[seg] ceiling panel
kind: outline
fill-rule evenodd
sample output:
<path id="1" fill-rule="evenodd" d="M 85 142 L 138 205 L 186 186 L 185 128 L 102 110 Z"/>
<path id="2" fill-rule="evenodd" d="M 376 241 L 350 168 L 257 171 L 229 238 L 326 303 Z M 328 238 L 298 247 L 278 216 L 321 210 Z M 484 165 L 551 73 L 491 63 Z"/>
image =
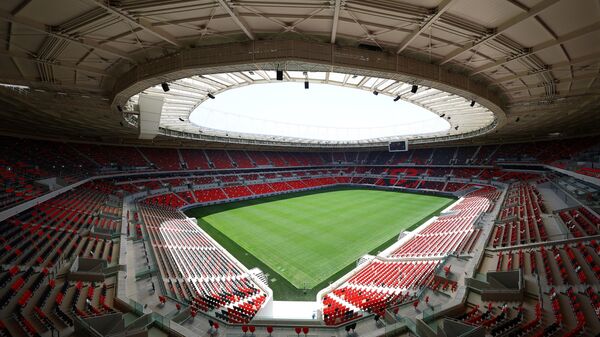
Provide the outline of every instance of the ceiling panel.
<path id="1" fill-rule="evenodd" d="M 100 114 L 111 114 L 111 129 L 122 117 L 114 115 L 109 106 L 113 84 L 135 66 L 191 46 L 230 43 L 250 40 L 239 25 L 244 25 L 256 40 L 285 39 L 327 42 L 331 40 L 335 0 L 300 0 L 292 2 L 276 0 L 252 1 L 226 1 L 223 5 L 210 1 L 146 1 L 130 0 L 112 1 L 108 4 L 134 21 L 147 20 L 153 25 L 149 28 L 142 28 L 87 1 L 75 0 L 32 0 L 25 6 L 25 0 L 0 0 L 0 9 L 8 13 L 21 6 L 11 25 L 5 17 L 0 26 L 1 54 L 0 76 L 18 83 L 26 83 L 34 89 L 27 102 L 7 97 L 28 109 L 34 109 L 38 115 L 55 115 L 64 110 L 65 100 L 45 95 L 53 90 L 70 93 L 93 92 L 104 104 L 96 106 Z M 600 68 L 600 29 L 562 43 L 570 59 L 578 63 L 571 67 L 560 45 L 550 47 L 516 61 L 511 61 L 495 68 L 489 65 L 517 56 L 529 47 L 554 43 L 552 32 L 561 37 L 581 28 L 600 22 L 600 2 L 595 0 L 562 0 L 537 14 L 540 20 L 531 17 L 515 24 L 498 36 L 491 30 L 518 17 L 543 0 L 454 0 L 441 16 L 406 46 L 400 55 L 432 63 L 442 63 L 441 69 L 471 75 L 473 79 L 499 91 L 507 115 L 527 112 L 531 117 L 531 126 L 520 125 L 518 130 L 511 131 L 511 125 L 506 125 L 500 134 L 518 136 L 529 131 L 534 132 L 536 121 L 544 119 L 542 111 L 551 110 L 561 117 L 561 112 L 581 109 L 580 103 L 591 110 L 599 108 L 598 89 L 600 81 L 594 79 Z M 440 0 L 402 0 L 396 1 L 346 0 L 341 2 L 335 43 L 344 46 L 355 47 L 362 43 L 381 47 L 386 54 L 393 55 L 409 34 L 427 22 Z M 57 30 L 63 37 L 50 37 L 37 23 L 69 28 L 63 31 Z M 560 82 L 555 87 L 559 94 L 538 85 L 559 78 Z M 80 107 L 69 105 L 68 110 L 85 116 L 87 103 Z M 110 76 L 82 72 L 85 67 L 103 70 Z M 230 6 L 242 22 L 238 24 L 222 6 Z M 130 138 L 132 131 L 125 128 L 110 131 Z M 69 122 L 64 120 L 65 125 L 48 125 L 48 129 L 68 129 Z M 77 71 L 49 63 L 55 62 L 81 69 Z M 97 129 L 109 127 L 101 121 L 95 121 Z M 50 103 L 42 107 L 31 106 L 41 101 Z M 543 71 L 543 65 L 551 66 L 553 71 Z M 475 45 L 472 49 L 462 49 L 465 44 Z M 18 54 L 13 61 L 4 55 Z M 38 26 L 37 30 L 29 29 L 26 25 Z M 587 127 L 587 123 L 582 119 L 580 127 Z M 172 37 L 179 46 L 167 41 Z M 297 32 L 284 32 L 291 29 L 294 25 Z M 474 75 L 473 69 L 485 69 Z M 573 118 L 572 124 L 577 127 L 578 120 Z M 45 59 L 34 59 L 46 55 Z"/>

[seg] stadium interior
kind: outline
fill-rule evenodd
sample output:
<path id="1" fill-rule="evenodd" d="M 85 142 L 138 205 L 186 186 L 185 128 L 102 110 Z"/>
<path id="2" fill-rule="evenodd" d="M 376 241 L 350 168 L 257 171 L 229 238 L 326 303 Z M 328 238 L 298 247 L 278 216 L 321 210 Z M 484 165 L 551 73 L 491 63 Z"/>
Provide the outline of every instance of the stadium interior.
<path id="1" fill-rule="evenodd" d="M 256 337 L 501 336 L 600 336 L 600 0 L 0 0 L 0 280 L 0 336 L 199 336 Z"/>

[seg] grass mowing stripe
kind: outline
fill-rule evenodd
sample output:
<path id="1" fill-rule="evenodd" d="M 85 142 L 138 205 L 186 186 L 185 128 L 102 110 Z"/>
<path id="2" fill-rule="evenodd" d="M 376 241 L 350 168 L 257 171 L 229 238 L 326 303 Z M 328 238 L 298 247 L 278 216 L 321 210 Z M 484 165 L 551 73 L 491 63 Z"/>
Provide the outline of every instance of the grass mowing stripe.
<path id="1" fill-rule="evenodd" d="M 297 300 L 312 300 L 317 291 L 353 268 L 356 260 L 363 254 L 383 249 L 395 241 L 398 233 L 425 221 L 451 203 L 453 199 L 424 195 L 376 190 L 354 189 L 322 193 L 301 193 L 299 197 L 281 196 L 256 200 L 198 208 L 188 211 L 187 215 L 198 217 L 198 224 L 247 267 L 258 267 L 275 279 L 270 285 L 274 291 L 276 299 Z M 309 288 L 306 294 L 300 288 Z"/>

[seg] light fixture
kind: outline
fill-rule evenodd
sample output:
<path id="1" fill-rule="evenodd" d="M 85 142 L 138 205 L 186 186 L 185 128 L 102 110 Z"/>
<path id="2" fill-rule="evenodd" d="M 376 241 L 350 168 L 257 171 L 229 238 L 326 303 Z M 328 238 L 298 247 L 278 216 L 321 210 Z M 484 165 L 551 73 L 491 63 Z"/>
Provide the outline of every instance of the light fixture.
<path id="1" fill-rule="evenodd" d="M 308 80 L 305 80 L 304 83 L 304 87 L 305 89 L 309 89 L 309 84 Z"/>
<path id="2" fill-rule="evenodd" d="M 0 87 L 4 87 L 14 89 L 30 89 L 30 87 L 25 85 L 21 85 L 5 83 L 0 83 Z"/>
<path id="3" fill-rule="evenodd" d="M 162 82 L 161 85 L 164 92 L 168 92 L 170 89 L 168 83 L 164 82 Z"/>
<path id="4" fill-rule="evenodd" d="M 475 103 L 475 100 L 472 100 L 470 104 L 471 107 L 474 107 Z"/>
<path id="5" fill-rule="evenodd" d="M 215 97 L 212 93 L 208 93 L 207 96 L 212 99 L 215 99 Z"/>
<path id="6" fill-rule="evenodd" d="M 393 101 L 396 102 L 401 99 L 401 96 L 399 95 L 395 97 Z"/>
<path id="7" fill-rule="evenodd" d="M 418 90 L 418 86 L 416 85 L 412 85 L 411 91 L 414 95 Z"/>

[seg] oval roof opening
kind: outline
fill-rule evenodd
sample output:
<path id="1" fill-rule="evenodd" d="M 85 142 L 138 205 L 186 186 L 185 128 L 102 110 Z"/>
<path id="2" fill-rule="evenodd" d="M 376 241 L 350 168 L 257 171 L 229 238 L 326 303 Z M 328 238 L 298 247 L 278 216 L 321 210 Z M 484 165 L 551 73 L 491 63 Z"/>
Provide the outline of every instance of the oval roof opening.
<path id="1" fill-rule="evenodd" d="M 229 132 L 230 136 L 237 135 L 279 136 L 310 140 L 331 141 L 360 141 L 383 138 L 437 134 L 446 132 L 451 126 L 448 122 L 431 111 L 402 99 L 395 101 L 389 96 L 343 86 L 310 82 L 309 89 L 304 89 L 304 82 L 283 82 L 281 83 L 265 83 L 242 86 L 227 90 L 199 104 L 190 115 L 190 122 L 201 128 Z"/>

